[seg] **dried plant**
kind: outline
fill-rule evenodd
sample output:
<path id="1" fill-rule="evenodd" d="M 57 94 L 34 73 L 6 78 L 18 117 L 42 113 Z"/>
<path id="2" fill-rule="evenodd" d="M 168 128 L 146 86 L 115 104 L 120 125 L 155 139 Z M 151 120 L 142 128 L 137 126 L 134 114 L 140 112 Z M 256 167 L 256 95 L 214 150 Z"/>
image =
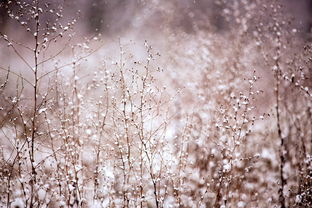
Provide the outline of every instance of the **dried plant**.
<path id="1" fill-rule="evenodd" d="M 137 17 L 149 16 L 151 20 L 160 21 L 164 24 L 158 33 L 169 39 L 154 38 L 155 29 L 146 22 L 136 22 L 145 32 L 136 36 L 147 36 L 146 40 L 130 41 L 124 38 L 113 40 L 101 34 L 84 35 L 79 29 L 83 16 L 79 11 L 74 18 L 66 14 L 66 8 L 58 1 L 4 1 L 0 3 L 1 12 L 5 11 L 7 24 L 17 28 L 18 33 L 8 28 L 0 28 L 1 57 L 5 57 L 0 66 L 0 142 L 0 207 L 240 207 L 311 207 L 312 142 L 311 61 L 312 48 L 310 43 L 302 37 L 294 22 L 285 12 L 285 3 L 281 1 L 197 1 L 180 4 L 176 1 L 156 1 L 136 3 L 141 7 L 130 12 Z M 173 13 L 175 7 L 181 14 Z M 211 15 L 204 11 L 209 7 Z M 125 32 L 123 36 L 134 34 Z"/>

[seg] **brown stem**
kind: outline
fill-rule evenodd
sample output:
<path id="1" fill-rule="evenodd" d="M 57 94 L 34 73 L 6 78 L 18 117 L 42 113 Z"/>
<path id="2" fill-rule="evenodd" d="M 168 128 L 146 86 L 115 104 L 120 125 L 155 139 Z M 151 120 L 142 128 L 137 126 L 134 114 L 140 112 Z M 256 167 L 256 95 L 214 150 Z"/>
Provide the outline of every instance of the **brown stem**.
<path id="1" fill-rule="evenodd" d="M 285 163 L 284 150 L 285 148 L 284 139 L 282 135 L 281 127 L 280 122 L 280 111 L 279 98 L 280 90 L 279 92 L 280 78 L 280 74 L 281 72 L 279 64 L 279 60 L 277 59 L 275 63 L 277 70 L 275 75 L 276 81 L 276 87 L 275 92 L 276 90 L 276 110 L 277 124 L 278 136 L 281 142 L 280 151 L 280 174 L 281 186 L 280 186 L 278 191 L 279 193 L 279 200 L 281 207 L 282 208 L 286 208 L 285 201 L 284 193 L 283 193 L 285 185 L 286 185 L 286 180 L 284 177 L 284 169 Z M 280 49 L 278 48 L 277 50 L 279 51 Z"/>

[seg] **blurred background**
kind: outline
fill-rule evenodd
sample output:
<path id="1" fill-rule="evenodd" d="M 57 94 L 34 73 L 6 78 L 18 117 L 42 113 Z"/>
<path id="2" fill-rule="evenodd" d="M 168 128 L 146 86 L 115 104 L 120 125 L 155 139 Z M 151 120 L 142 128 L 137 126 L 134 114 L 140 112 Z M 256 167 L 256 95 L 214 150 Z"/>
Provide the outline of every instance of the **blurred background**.
<path id="1" fill-rule="evenodd" d="M 169 28 L 176 32 L 193 33 L 199 30 L 213 30 L 221 33 L 230 30 L 231 26 L 229 25 L 231 21 L 226 20 L 225 14 L 228 4 L 234 4 L 232 2 L 209 0 L 174 0 L 170 1 L 160 0 L 77 0 L 66 0 L 60 1 L 56 0 L 44 1 L 48 2 L 54 7 L 62 9 L 65 17 L 69 18 L 75 15 L 79 20 L 79 27 L 83 33 L 96 33 L 100 32 L 108 36 L 122 35 L 129 31 L 133 32 L 144 33 L 151 31 L 155 32 L 164 30 Z M 301 35 L 305 36 L 310 32 L 312 24 L 312 2 L 309 0 L 300 0 L 298 1 L 288 0 L 283 1 L 285 15 L 292 16 L 294 21 L 298 28 L 302 33 Z M 0 31 L 5 31 L 12 27 L 16 26 L 10 19 L 7 14 L 8 10 L 14 10 L 16 5 L 11 3 L 9 6 L 0 8 Z M 1 0 L 1 5 L 7 5 L 10 0 Z M 55 21 L 54 16 L 46 17 L 51 22 Z M 28 0 L 24 1 L 25 2 L 31 2 Z M 77 14 L 78 10 L 81 13 Z"/>

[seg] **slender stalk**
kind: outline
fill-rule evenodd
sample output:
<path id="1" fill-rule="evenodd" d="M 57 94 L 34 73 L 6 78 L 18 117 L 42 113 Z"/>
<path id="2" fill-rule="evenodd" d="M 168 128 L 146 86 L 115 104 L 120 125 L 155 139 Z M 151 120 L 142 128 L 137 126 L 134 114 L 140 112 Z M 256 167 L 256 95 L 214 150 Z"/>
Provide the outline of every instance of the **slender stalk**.
<path id="1" fill-rule="evenodd" d="M 38 36 L 39 30 L 39 25 L 40 27 L 39 20 L 39 4 L 38 0 L 36 0 L 35 19 L 36 25 L 34 37 L 35 37 L 34 61 L 35 62 L 34 73 L 34 99 L 33 112 L 31 134 L 31 165 L 32 169 L 31 184 L 31 194 L 30 207 L 33 207 L 34 191 L 34 186 L 36 182 L 36 171 L 34 161 L 35 163 L 35 148 L 34 150 L 35 142 L 36 125 L 37 109 L 37 105 L 38 85 L 38 58 L 39 50 L 38 52 L 39 42 Z"/>
<path id="2" fill-rule="evenodd" d="M 279 58 L 277 58 L 275 62 L 276 69 L 275 78 L 276 84 L 275 88 L 276 100 L 276 112 L 277 126 L 278 136 L 281 142 L 280 151 L 280 178 L 281 184 L 278 191 L 279 193 L 279 200 L 281 207 L 282 208 L 286 208 L 285 201 L 285 197 L 283 192 L 286 184 L 286 180 L 284 177 L 284 171 L 285 161 L 284 152 L 285 148 L 284 139 L 282 135 L 280 120 L 280 103 L 279 101 L 280 93 L 279 89 L 281 72 L 279 62 Z M 279 45 L 277 48 L 278 57 L 279 56 L 280 50 Z M 280 40 L 278 37 L 278 42 L 280 45 Z"/>

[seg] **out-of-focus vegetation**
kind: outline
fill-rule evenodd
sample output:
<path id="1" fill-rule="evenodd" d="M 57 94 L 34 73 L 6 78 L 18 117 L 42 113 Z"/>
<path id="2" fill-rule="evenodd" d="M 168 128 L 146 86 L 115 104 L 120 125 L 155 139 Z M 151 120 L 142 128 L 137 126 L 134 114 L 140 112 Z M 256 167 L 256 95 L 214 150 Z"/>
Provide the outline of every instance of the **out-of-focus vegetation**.
<path id="1" fill-rule="evenodd" d="M 309 2 L 294 3 L 290 1 L 213 1 L 197 0 L 107 1 L 103 0 L 81 1 L 7 1 L 0 2 L 0 145 L 0 207 L 230 207 L 311 207 L 312 147 L 311 56 Z"/>

